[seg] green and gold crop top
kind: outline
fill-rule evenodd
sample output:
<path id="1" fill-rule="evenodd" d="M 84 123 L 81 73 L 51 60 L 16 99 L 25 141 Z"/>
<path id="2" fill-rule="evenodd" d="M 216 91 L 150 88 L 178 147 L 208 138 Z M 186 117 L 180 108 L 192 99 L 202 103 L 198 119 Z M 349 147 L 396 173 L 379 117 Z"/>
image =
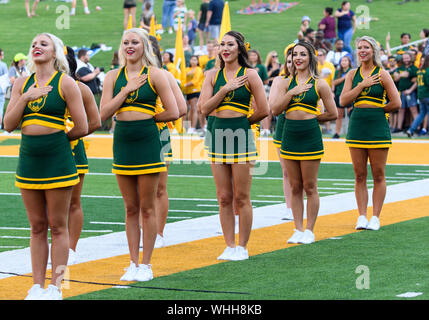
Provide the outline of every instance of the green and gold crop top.
<path id="1" fill-rule="evenodd" d="M 156 113 L 156 102 L 158 95 L 154 89 L 151 83 L 150 76 L 150 67 L 144 66 L 138 75 L 147 74 L 147 81 L 138 89 L 130 93 L 122 105 L 118 110 L 116 114 L 126 111 L 135 111 L 144 113 L 154 116 Z M 129 80 L 128 77 L 126 67 L 122 67 L 118 73 L 118 75 L 114 85 L 114 96 L 116 96 L 127 84 Z"/>
<path id="2" fill-rule="evenodd" d="M 230 92 L 225 96 L 223 100 L 216 109 L 216 113 L 223 110 L 230 110 L 238 112 L 243 114 L 248 115 L 250 110 L 251 104 L 251 99 L 252 95 L 249 89 L 246 85 L 244 85 Z M 219 69 L 217 73 L 213 90 L 213 95 L 215 95 L 228 81 L 226 77 L 224 69 Z M 247 68 L 241 66 L 236 73 L 235 78 L 245 75 Z"/>
<path id="3" fill-rule="evenodd" d="M 65 129 L 65 122 L 67 106 L 64 98 L 61 93 L 61 82 L 64 75 L 63 73 L 56 71 L 51 78 L 45 85 L 46 86 L 50 85 L 54 88 L 46 95 L 36 100 L 28 102 L 24 110 L 22 122 L 22 128 L 29 125 L 35 124 L 51 128 L 63 130 Z M 38 86 L 36 74 L 34 73 L 30 76 L 29 76 L 23 86 L 21 93 L 25 93 L 34 83 Z"/>

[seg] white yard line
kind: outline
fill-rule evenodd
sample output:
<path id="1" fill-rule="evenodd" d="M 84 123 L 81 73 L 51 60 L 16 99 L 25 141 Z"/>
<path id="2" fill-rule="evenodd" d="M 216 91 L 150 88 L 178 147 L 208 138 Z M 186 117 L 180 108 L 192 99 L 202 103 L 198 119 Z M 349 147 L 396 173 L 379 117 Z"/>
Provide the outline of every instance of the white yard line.
<path id="1" fill-rule="evenodd" d="M 166 224 L 165 231 L 165 238 L 166 246 L 174 245 L 207 238 L 217 237 L 220 226 L 219 214 L 175 222 Z M 125 231 L 81 239 L 77 249 L 79 263 L 108 258 L 115 256 L 129 254 Z M 385 203 L 389 203 L 422 197 L 429 196 L 429 179 L 421 180 L 388 186 Z M 0 271 L 24 274 L 31 273 L 30 248 L 25 248 L 0 253 Z M 320 202 L 319 216 L 330 215 L 345 211 L 357 209 L 354 192 L 349 192 L 323 197 Z M 256 229 L 286 223 L 294 223 L 290 221 L 281 220 L 285 209 L 285 203 L 255 208 L 253 212 L 253 221 L 252 228 Z M 372 190 L 369 189 L 369 205 L 372 205 Z M 1 274 L 0 279 L 10 277 L 7 275 Z M 106 224 L 113 224 L 113 222 L 106 222 Z"/>

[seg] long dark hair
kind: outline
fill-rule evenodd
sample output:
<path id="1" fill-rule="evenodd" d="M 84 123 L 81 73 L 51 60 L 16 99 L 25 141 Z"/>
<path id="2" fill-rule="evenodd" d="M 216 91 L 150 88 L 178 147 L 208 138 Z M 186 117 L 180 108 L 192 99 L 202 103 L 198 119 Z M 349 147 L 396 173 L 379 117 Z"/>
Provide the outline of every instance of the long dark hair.
<path id="1" fill-rule="evenodd" d="M 73 49 L 71 47 L 67 46 L 66 45 L 67 52 L 66 57 L 69 67 L 69 75 L 75 80 L 77 80 L 76 73 L 75 74 L 77 67 L 77 62 L 75 57 L 75 53 Z"/>
<path id="2" fill-rule="evenodd" d="M 232 31 L 226 32 L 224 36 L 228 35 L 234 38 L 235 38 L 236 41 L 238 45 L 238 51 L 239 49 L 238 58 L 238 62 L 242 67 L 251 68 L 251 67 L 248 61 L 248 55 L 244 37 L 240 32 L 231 30 Z M 224 68 L 225 66 L 225 62 L 224 62 L 222 57 L 219 52 L 220 68 Z"/>
<path id="3" fill-rule="evenodd" d="M 420 70 L 423 70 L 429 68 L 429 55 L 426 55 L 422 57 L 423 61 L 423 63 L 421 65 Z"/>
<path id="4" fill-rule="evenodd" d="M 315 79 L 319 78 L 318 63 L 315 47 L 310 43 L 305 41 L 300 41 L 293 47 L 293 51 L 294 51 L 297 46 L 301 46 L 305 48 L 306 49 L 308 53 L 310 58 L 308 67 L 312 78 Z M 294 70 L 294 74 L 296 74 L 296 70 Z M 293 52 L 292 53 L 292 59 L 293 57 Z"/>
<path id="5" fill-rule="evenodd" d="M 153 53 L 157 59 L 156 59 L 158 63 L 158 67 L 161 68 L 162 66 L 162 59 L 160 51 L 160 49 L 158 41 L 155 36 L 149 35 L 149 39 L 153 52 Z"/>
<path id="6" fill-rule="evenodd" d="M 294 46 L 291 47 L 287 50 L 285 62 L 284 67 L 284 72 L 287 78 L 288 77 L 291 75 L 291 74 L 288 69 L 287 66 L 287 61 L 288 57 L 292 55 L 293 49 Z M 294 68 L 292 62 L 292 69 Z"/>

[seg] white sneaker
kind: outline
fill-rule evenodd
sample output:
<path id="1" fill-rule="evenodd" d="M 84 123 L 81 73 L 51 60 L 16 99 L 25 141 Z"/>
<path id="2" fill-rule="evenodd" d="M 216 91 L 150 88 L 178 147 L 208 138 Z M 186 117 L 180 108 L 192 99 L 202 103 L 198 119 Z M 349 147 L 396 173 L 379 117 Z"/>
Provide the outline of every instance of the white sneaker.
<path id="1" fill-rule="evenodd" d="M 134 280 L 142 282 L 143 281 L 149 281 L 153 279 L 153 273 L 151 269 L 151 265 L 150 264 L 146 265 L 144 264 L 140 264 L 135 275 Z"/>
<path id="2" fill-rule="evenodd" d="M 315 238 L 314 234 L 311 230 L 307 229 L 303 232 L 301 239 L 300 237 L 299 243 L 304 244 L 310 244 L 315 242 Z"/>
<path id="3" fill-rule="evenodd" d="M 63 300 L 62 296 L 62 292 L 54 285 L 49 284 L 43 296 L 43 300 Z"/>
<path id="4" fill-rule="evenodd" d="M 368 231 L 369 230 L 373 230 L 375 231 L 379 230 L 380 226 L 380 222 L 378 217 L 374 216 L 370 219 L 370 220 L 367 226 Z"/>
<path id="5" fill-rule="evenodd" d="M 75 251 L 71 249 L 69 249 L 69 253 L 68 262 L 67 264 L 69 265 L 76 264 L 77 262 L 77 255 Z"/>
<path id="6" fill-rule="evenodd" d="M 160 248 L 165 246 L 164 238 L 158 234 L 157 235 L 155 243 L 154 248 Z"/>
<path id="7" fill-rule="evenodd" d="M 85 14 L 90 14 L 90 11 L 87 6 L 86 8 L 85 6 L 84 11 Z"/>
<path id="8" fill-rule="evenodd" d="M 358 218 L 357 223 L 355 229 L 357 230 L 362 229 L 366 229 L 368 225 L 368 221 L 366 217 L 367 216 L 360 215 Z"/>
<path id="9" fill-rule="evenodd" d="M 234 260 L 235 256 L 236 247 L 229 247 L 227 246 L 223 253 L 216 259 L 221 260 Z"/>
<path id="10" fill-rule="evenodd" d="M 237 246 L 235 252 L 235 254 L 232 260 L 237 261 L 241 260 L 245 260 L 249 259 L 248 252 L 249 251 L 245 248 L 241 246 Z"/>
<path id="11" fill-rule="evenodd" d="M 304 232 L 295 229 L 295 231 L 291 238 L 287 241 L 287 243 L 291 243 L 294 244 L 299 243 L 299 242 L 301 239 L 304 233 Z"/>
<path id="12" fill-rule="evenodd" d="M 45 292 L 45 290 L 41 288 L 39 284 L 35 284 L 29 289 L 27 297 L 23 300 L 43 300 L 44 298 L 43 296 Z"/>
<path id="13" fill-rule="evenodd" d="M 293 219 L 293 214 L 291 208 L 286 208 L 286 210 L 285 215 L 280 219 L 285 220 L 293 220 L 294 218 Z"/>
<path id="14" fill-rule="evenodd" d="M 120 279 L 120 281 L 133 281 L 135 280 L 135 276 L 137 272 L 138 268 L 133 262 L 131 262 L 129 267 L 127 269 L 126 267 L 126 272 Z"/>

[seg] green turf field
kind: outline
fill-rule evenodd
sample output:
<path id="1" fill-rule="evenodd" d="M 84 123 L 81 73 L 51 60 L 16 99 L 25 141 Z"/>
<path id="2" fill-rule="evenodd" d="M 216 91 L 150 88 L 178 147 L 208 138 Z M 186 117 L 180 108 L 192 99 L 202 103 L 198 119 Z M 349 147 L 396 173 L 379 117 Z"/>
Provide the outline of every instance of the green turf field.
<path id="1" fill-rule="evenodd" d="M 115 177 L 111 172 L 111 160 L 97 159 L 89 159 L 90 174 L 86 175 L 82 195 L 82 204 L 84 212 L 84 223 L 82 237 L 88 237 L 125 230 L 125 219 L 123 203 Z M 170 203 L 168 223 L 188 219 L 217 214 L 218 210 L 215 187 L 209 164 L 201 163 L 188 164 L 172 164 L 169 169 L 168 188 Z M 0 207 L 2 211 L 0 218 L 0 252 L 29 246 L 30 231 L 25 209 L 20 196 L 19 189 L 14 186 L 14 174 L 18 159 L 14 157 L 0 157 Z M 264 175 L 254 175 L 251 193 L 251 198 L 254 207 L 260 207 L 284 202 L 282 186 L 281 169 L 278 162 L 263 164 L 268 166 Z M 354 176 L 351 164 L 321 164 L 319 179 L 319 192 L 321 197 L 354 190 Z M 421 166 L 388 166 L 386 170 L 387 181 L 388 185 L 427 178 L 427 167 Z M 368 180 L 368 186 L 372 187 L 372 181 Z"/>
<path id="2" fill-rule="evenodd" d="M 326 239 L 309 246 L 299 246 L 254 256 L 246 261 L 224 263 L 208 267 L 178 273 L 164 277 L 158 277 L 149 283 L 137 283 L 126 289 L 118 288 L 103 290 L 73 298 L 74 299 L 167 300 L 304 300 L 381 300 L 404 299 L 396 296 L 408 292 L 426 292 L 414 299 L 428 299 L 429 277 L 427 244 L 422 240 L 426 235 L 429 224 L 429 217 L 383 227 L 379 232 L 366 231 L 344 236 L 339 239 Z M 367 279 L 359 278 L 364 275 L 362 269 L 366 272 Z"/>

